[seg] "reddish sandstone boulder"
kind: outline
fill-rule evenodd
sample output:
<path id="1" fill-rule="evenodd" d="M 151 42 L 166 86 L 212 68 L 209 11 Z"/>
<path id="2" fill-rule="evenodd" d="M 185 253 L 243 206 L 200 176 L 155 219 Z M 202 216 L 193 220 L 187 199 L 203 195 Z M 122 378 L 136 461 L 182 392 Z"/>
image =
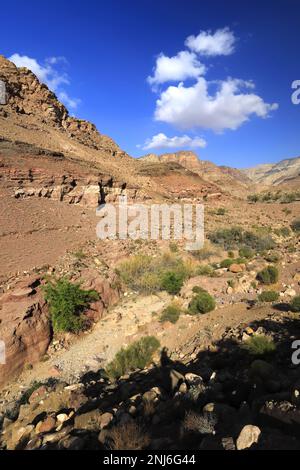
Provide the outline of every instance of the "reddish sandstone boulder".
<path id="1" fill-rule="evenodd" d="M 51 339 L 51 332 L 47 306 L 41 293 L 36 291 L 32 286 L 30 278 L 30 282 L 20 284 L 12 291 L 7 292 L 0 297 L 0 340 L 4 342 L 5 348 L 5 363 L 0 363 L 0 387 L 9 379 L 22 371 L 25 364 L 32 364 L 38 361 L 45 354 Z"/>

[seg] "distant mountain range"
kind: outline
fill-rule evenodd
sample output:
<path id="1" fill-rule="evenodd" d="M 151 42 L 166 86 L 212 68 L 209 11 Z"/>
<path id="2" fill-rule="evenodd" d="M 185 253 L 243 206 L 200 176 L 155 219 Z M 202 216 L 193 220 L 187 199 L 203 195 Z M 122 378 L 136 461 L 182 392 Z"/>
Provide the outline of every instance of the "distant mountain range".
<path id="1" fill-rule="evenodd" d="M 264 164 L 242 170 L 245 175 L 256 183 L 260 183 L 266 185 L 290 185 L 293 187 L 296 185 L 300 186 L 300 157 L 295 157 L 297 158 L 286 159 L 274 164 Z"/>

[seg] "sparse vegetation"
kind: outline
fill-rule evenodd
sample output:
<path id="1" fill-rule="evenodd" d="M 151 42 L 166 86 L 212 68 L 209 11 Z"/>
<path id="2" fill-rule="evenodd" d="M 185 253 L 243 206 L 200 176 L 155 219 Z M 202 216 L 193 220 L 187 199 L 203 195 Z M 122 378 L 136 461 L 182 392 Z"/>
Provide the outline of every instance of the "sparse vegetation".
<path id="1" fill-rule="evenodd" d="M 177 254 L 171 253 L 166 253 L 158 257 L 153 257 L 143 254 L 139 254 L 131 257 L 127 260 L 119 265 L 116 271 L 124 283 L 132 289 L 144 292 L 153 292 L 161 290 L 166 290 L 172 294 L 178 293 L 184 282 L 192 273 L 193 267 L 181 259 Z"/>
<path id="2" fill-rule="evenodd" d="M 217 422 L 216 416 L 212 413 L 208 413 L 201 415 L 193 411 L 188 411 L 183 422 L 183 427 L 186 431 L 190 431 L 198 433 L 203 435 L 210 434 L 215 434 L 215 429 Z"/>
<path id="3" fill-rule="evenodd" d="M 270 252 L 272 253 L 268 253 L 264 256 L 265 260 L 271 263 L 277 263 L 280 259 L 280 255 L 276 252 Z"/>
<path id="4" fill-rule="evenodd" d="M 296 219 L 292 222 L 291 227 L 293 231 L 297 233 L 300 232 L 300 218 Z"/>
<path id="5" fill-rule="evenodd" d="M 195 295 L 191 301 L 190 301 L 188 309 L 188 313 L 192 314 L 193 315 L 201 313 L 202 314 L 207 313 L 215 309 L 216 304 L 214 299 L 206 290 Z"/>
<path id="6" fill-rule="evenodd" d="M 199 265 L 196 271 L 197 276 L 198 275 L 208 276 L 212 277 L 214 275 L 214 271 L 215 271 L 213 267 L 209 265 Z"/>
<path id="7" fill-rule="evenodd" d="M 231 228 L 221 229 L 211 233 L 209 235 L 210 240 L 214 243 L 218 245 L 222 245 L 226 250 L 239 248 L 243 247 L 247 247 L 252 249 L 258 252 L 265 250 L 269 250 L 274 248 L 275 244 L 274 240 L 268 235 L 262 236 L 249 231 L 244 231 L 239 227 L 233 227 Z"/>
<path id="8" fill-rule="evenodd" d="M 226 213 L 226 209 L 221 207 L 219 208 L 215 211 L 215 215 L 222 216 L 224 216 Z"/>
<path id="9" fill-rule="evenodd" d="M 181 313 L 181 310 L 180 305 L 174 302 L 172 303 L 164 309 L 161 315 L 160 320 L 161 322 L 165 322 L 168 321 L 174 324 L 178 321 L 179 318 Z"/>
<path id="10" fill-rule="evenodd" d="M 277 301 L 279 297 L 279 293 L 275 291 L 263 291 L 258 297 L 258 299 L 262 302 L 273 302 Z"/>
<path id="11" fill-rule="evenodd" d="M 151 336 L 146 336 L 137 341 L 134 342 L 126 348 L 122 348 L 116 355 L 112 362 L 109 363 L 106 369 L 107 375 L 113 378 L 118 378 L 127 373 L 133 371 L 137 369 L 143 369 L 150 363 L 154 353 L 156 352 L 160 345 L 159 341 L 155 337 Z"/>
<path id="12" fill-rule="evenodd" d="M 268 285 L 276 283 L 278 280 L 279 275 L 278 270 L 275 266 L 270 265 L 265 268 L 259 272 L 257 274 L 257 279 L 260 283 Z"/>
<path id="13" fill-rule="evenodd" d="M 270 191 L 252 194 L 247 197 L 248 201 L 252 203 L 263 202 L 271 202 L 290 203 L 296 201 L 300 199 L 300 191 L 279 191 L 281 190 L 273 192 Z"/>
<path id="14" fill-rule="evenodd" d="M 253 249 L 248 246 L 244 246 L 239 249 L 239 255 L 241 258 L 252 259 L 254 257 L 255 253 Z"/>
<path id="15" fill-rule="evenodd" d="M 291 231 L 290 231 L 289 227 L 279 227 L 281 228 L 276 228 L 273 230 L 274 234 L 280 237 L 287 238 L 289 236 L 290 236 Z"/>
<path id="16" fill-rule="evenodd" d="M 55 332 L 70 332 L 77 333 L 84 327 L 85 323 L 82 314 L 89 306 L 91 302 L 98 300 L 99 296 L 97 292 L 93 290 L 82 290 L 79 283 L 72 283 L 65 278 L 62 278 L 57 280 L 49 280 L 43 288 L 45 299 L 49 305 L 52 325 Z"/>
<path id="17" fill-rule="evenodd" d="M 110 437 L 111 443 L 110 447 L 114 450 L 142 450 L 148 447 L 151 440 L 149 435 L 145 429 L 141 425 L 135 421 L 129 421 L 129 422 L 117 425 L 112 428 L 110 432 Z"/>
<path id="18" fill-rule="evenodd" d="M 247 340 L 243 346 L 251 355 L 256 356 L 264 356 L 268 354 L 272 353 L 276 350 L 276 346 L 272 338 L 262 335 L 255 335 L 253 336 Z"/>
<path id="19" fill-rule="evenodd" d="M 291 302 L 291 310 L 294 312 L 300 312 L 300 295 L 296 296 L 295 296 Z"/>
<path id="20" fill-rule="evenodd" d="M 161 287 L 162 289 L 167 291 L 170 295 L 175 295 L 179 293 L 183 285 L 185 277 L 185 274 L 182 272 L 169 271 L 165 273 L 164 273 L 161 278 Z"/>

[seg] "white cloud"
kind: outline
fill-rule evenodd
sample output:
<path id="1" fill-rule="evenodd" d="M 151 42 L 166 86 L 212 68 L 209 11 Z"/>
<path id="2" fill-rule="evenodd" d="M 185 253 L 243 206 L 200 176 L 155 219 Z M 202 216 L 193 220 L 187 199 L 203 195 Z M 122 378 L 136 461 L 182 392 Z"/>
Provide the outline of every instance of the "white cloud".
<path id="1" fill-rule="evenodd" d="M 81 102 L 81 100 L 77 98 L 72 98 L 64 91 L 62 91 L 58 93 L 58 97 L 60 101 L 61 101 L 68 107 L 74 109 L 76 109 Z"/>
<path id="2" fill-rule="evenodd" d="M 147 81 L 152 85 L 162 84 L 168 81 L 181 81 L 190 78 L 196 78 L 205 73 L 206 68 L 197 58 L 195 53 L 187 51 L 181 51 L 176 56 L 168 57 L 163 54 L 159 55 L 156 61 L 156 64 L 153 71 L 155 75 L 147 77 Z"/>
<path id="3" fill-rule="evenodd" d="M 218 82 L 218 89 L 214 95 L 209 94 L 209 87 L 210 83 L 200 76 L 196 83 L 192 86 L 186 87 L 182 82 L 177 86 L 169 86 L 166 90 L 162 92 L 156 103 L 155 118 L 158 121 L 162 121 L 184 129 L 197 127 L 211 129 L 217 132 L 221 132 L 226 129 L 230 129 L 234 130 L 238 128 L 254 114 L 265 119 L 271 111 L 278 108 L 278 104 L 268 104 L 260 97 L 252 92 L 242 92 L 241 88 L 253 88 L 253 83 L 229 78 L 225 81 Z"/>
<path id="4" fill-rule="evenodd" d="M 45 59 L 44 63 L 40 63 L 34 58 L 16 53 L 15 53 L 8 59 L 18 67 L 25 67 L 32 71 L 42 83 L 45 83 L 52 91 L 56 92 L 59 98 L 69 107 L 76 108 L 80 102 L 80 100 L 76 98 L 71 98 L 63 88 L 60 87 L 63 85 L 69 85 L 70 81 L 68 76 L 61 66 L 68 64 L 66 58 L 62 56 L 56 57 L 50 57 Z"/>
<path id="5" fill-rule="evenodd" d="M 186 135 L 181 136 L 167 137 L 164 133 L 155 134 L 151 139 L 147 139 L 142 147 L 145 150 L 155 149 L 162 148 L 180 148 L 184 147 L 193 148 L 199 147 L 204 148 L 207 144 L 205 140 L 200 137 L 196 137 L 192 138 Z"/>
<path id="6" fill-rule="evenodd" d="M 217 29 L 214 34 L 210 31 L 201 31 L 197 36 L 191 35 L 186 39 L 185 44 L 188 48 L 197 53 L 201 55 L 210 56 L 225 55 L 229 55 L 233 53 L 236 40 L 233 32 L 229 28 Z"/>

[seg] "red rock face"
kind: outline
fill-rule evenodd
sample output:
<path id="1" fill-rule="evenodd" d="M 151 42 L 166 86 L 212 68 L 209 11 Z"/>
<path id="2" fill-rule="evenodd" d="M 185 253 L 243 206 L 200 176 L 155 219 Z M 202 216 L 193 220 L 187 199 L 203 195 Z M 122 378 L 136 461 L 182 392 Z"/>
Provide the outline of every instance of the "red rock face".
<path id="1" fill-rule="evenodd" d="M 25 364 L 35 364 L 45 354 L 51 339 L 51 332 L 47 308 L 43 299 L 40 293 L 36 293 L 35 289 L 31 287 L 32 279 L 27 284 L 18 286 L 14 291 L 3 294 L 0 298 L 0 339 L 5 343 L 5 364 L 0 364 L 0 387 L 10 378 L 16 375 L 22 371 Z"/>

